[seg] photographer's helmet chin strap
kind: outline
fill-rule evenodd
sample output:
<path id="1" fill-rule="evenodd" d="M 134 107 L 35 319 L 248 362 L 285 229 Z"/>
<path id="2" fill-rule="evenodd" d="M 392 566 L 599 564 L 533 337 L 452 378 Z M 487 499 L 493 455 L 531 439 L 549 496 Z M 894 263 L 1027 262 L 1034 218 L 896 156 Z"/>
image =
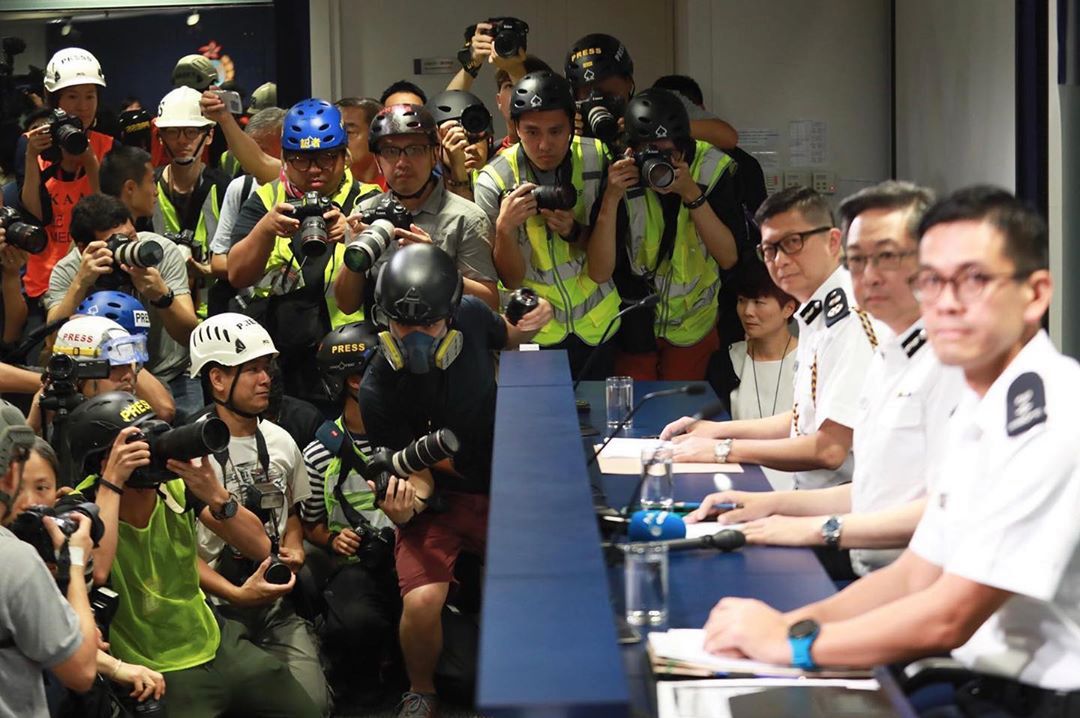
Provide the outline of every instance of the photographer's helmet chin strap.
<path id="1" fill-rule="evenodd" d="M 201 133 L 199 144 L 196 147 L 191 157 L 187 158 L 177 158 L 169 147 L 167 143 L 162 142 L 166 152 L 169 155 L 170 161 L 182 166 L 187 166 L 192 164 L 200 157 L 209 134 L 208 130 Z"/>
<path id="2" fill-rule="evenodd" d="M 433 171 L 425 182 L 417 192 L 410 194 L 403 194 L 391 188 L 391 191 L 395 198 L 402 200 L 416 199 L 422 195 L 428 188 L 430 184 L 436 181 L 436 176 Z"/>
<path id="3" fill-rule="evenodd" d="M 212 398 L 213 403 L 224 407 L 230 411 L 242 417 L 250 419 L 259 419 L 259 414 L 245 411 L 238 408 L 233 402 L 234 394 L 239 375 L 243 369 L 249 362 L 245 362 L 235 366 L 236 371 L 232 380 L 227 398 L 223 401 L 215 397 Z"/>

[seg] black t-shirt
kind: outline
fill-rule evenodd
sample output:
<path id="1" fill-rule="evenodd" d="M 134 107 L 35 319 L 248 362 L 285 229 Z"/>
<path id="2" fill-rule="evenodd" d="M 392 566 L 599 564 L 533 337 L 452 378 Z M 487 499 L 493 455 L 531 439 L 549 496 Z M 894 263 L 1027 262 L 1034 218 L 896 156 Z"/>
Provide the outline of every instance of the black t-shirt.
<path id="1" fill-rule="evenodd" d="M 462 446 L 452 463 L 461 477 L 434 471 L 437 486 L 442 490 L 470 493 L 489 493 L 490 485 L 496 394 L 494 351 L 506 348 L 507 330 L 504 320 L 476 297 L 464 296 L 451 325 L 463 334 L 462 352 L 446 370 L 433 369 L 425 375 L 413 375 L 405 369 L 396 372 L 381 354 L 373 361 L 361 384 L 359 401 L 364 423 L 373 446 L 399 450 L 418 438 L 440 428 L 451 428 Z"/>

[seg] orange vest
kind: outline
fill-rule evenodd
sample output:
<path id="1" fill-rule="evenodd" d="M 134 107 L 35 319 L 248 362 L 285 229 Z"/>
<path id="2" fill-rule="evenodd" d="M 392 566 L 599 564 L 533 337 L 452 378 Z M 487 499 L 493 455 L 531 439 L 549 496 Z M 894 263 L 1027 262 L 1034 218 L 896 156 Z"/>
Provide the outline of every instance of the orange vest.
<path id="1" fill-rule="evenodd" d="M 71 246 L 69 231 L 72 209 L 81 198 L 92 193 L 88 177 L 83 171 L 75 180 L 66 181 L 57 176 L 47 179 L 44 184 L 51 203 L 52 220 L 46 228 L 48 242 L 44 252 L 29 255 L 23 282 L 27 295 L 32 298 L 40 297 L 47 291 L 52 270 L 56 263 L 67 254 Z M 99 163 L 112 148 L 114 139 L 110 136 L 91 130 L 88 134 L 88 140 Z M 49 165 L 39 157 L 39 167 L 43 170 Z"/>

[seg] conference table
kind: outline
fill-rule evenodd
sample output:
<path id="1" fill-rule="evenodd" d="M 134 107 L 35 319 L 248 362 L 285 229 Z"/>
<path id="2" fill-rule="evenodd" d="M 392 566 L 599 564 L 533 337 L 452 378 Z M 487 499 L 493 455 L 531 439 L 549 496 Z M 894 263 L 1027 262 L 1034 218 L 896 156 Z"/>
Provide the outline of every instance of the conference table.
<path id="1" fill-rule="evenodd" d="M 478 706 L 485 714 L 525 716 L 607 716 L 656 715 L 655 681 L 642 643 L 618 645 L 614 616 L 623 609 L 622 568 L 605 566 L 593 501 L 599 496 L 615 509 L 627 505 L 639 478 L 635 475 L 602 475 L 596 465 L 585 469 L 586 452 L 606 434 L 604 382 L 582 382 L 574 394 L 564 351 L 503 352 L 500 364 L 477 697 Z M 835 587 L 810 549 L 748 546 L 729 554 L 710 549 L 673 552 L 669 560 L 669 627 L 702 627 L 714 603 L 724 596 L 754 597 L 785 611 L 834 594 Z M 694 413 L 716 396 L 709 389 L 705 395 L 660 397 L 641 406 L 625 436 L 655 435 L 673 418 Z M 674 477 L 675 500 L 695 502 L 716 489 L 713 474 L 681 474 Z M 734 489 L 748 491 L 772 490 L 760 468 L 745 464 L 741 473 L 727 474 Z M 874 671 L 898 716 L 913 717 L 914 713 L 886 669 Z M 635 401 L 651 391 L 681 386 L 671 382 L 635 382 Z M 592 425 L 601 435 L 583 438 L 579 423 Z M 579 415 L 574 398 L 587 400 L 591 410 Z"/>

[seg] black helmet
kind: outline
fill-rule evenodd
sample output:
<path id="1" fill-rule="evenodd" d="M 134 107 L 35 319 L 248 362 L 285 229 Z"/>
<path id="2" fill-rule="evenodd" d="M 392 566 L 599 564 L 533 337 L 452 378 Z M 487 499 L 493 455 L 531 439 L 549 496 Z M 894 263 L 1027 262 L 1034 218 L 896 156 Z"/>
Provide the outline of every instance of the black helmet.
<path id="1" fill-rule="evenodd" d="M 412 134 L 419 134 L 426 135 L 432 144 L 438 144 L 435 120 L 430 112 L 423 106 L 410 104 L 399 104 L 386 107 L 378 113 L 371 122 L 369 136 L 369 150 L 373 153 L 378 153 L 378 142 L 384 137 Z"/>
<path id="2" fill-rule="evenodd" d="M 663 139 L 670 139 L 680 144 L 691 138 L 688 113 L 681 101 L 672 93 L 664 89 L 652 88 L 635 95 L 628 104 L 624 115 L 629 144 L 633 146 Z"/>
<path id="3" fill-rule="evenodd" d="M 599 81 L 614 75 L 633 77 L 633 62 L 628 51 L 621 41 L 611 35 L 603 34 L 589 34 L 577 41 L 568 52 L 565 65 L 565 74 L 569 81 L 575 88 L 593 82 Z"/>
<path id="4" fill-rule="evenodd" d="M 430 111 L 437 126 L 447 121 L 458 120 L 466 131 L 474 134 L 492 129 L 492 116 L 481 99 L 472 93 L 460 90 L 448 90 L 432 98 L 425 107 Z"/>
<path id="5" fill-rule="evenodd" d="M 84 401 L 70 413 L 68 421 L 69 447 L 74 466 L 87 474 L 98 473 L 101 454 L 112 446 L 119 432 L 130 426 L 140 426 L 145 434 L 165 423 L 158 419 L 149 403 L 127 392 L 116 391 L 104 393 Z M 138 469 L 131 478 L 137 480 L 136 474 L 143 474 L 145 469 Z M 90 459 L 98 463 L 89 466 Z M 133 486 L 137 482 L 129 481 Z"/>
<path id="6" fill-rule="evenodd" d="M 120 128 L 120 139 L 123 144 L 147 148 L 150 144 L 152 115 L 147 109 L 139 109 L 123 111 L 118 117 L 118 121 Z"/>
<path id="7" fill-rule="evenodd" d="M 331 398 L 338 399 L 344 386 L 346 377 L 356 374 L 362 374 L 378 350 L 379 342 L 377 334 L 363 321 L 343 326 L 327 334 L 319 344 L 316 357 L 319 371 L 325 387 Z"/>
<path id="8" fill-rule="evenodd" d="M 375 287 L 375 302 L 386 317 L 407 325 L 426 325 L 452 316 L 460 302 L 463 290 L 463 281 L 453 259 L 444 251 L 433 245 L 417 244 L 395 251 L 389 261 L 381 268 Z"/>
<path id="9" fill-rule="evenodd" d="M 527 74 L 515 84 L 512 90 L 510 109 L 511 118 L 517 120 L 526 112 L 551 110 L 564 110 L 572 120 L 575 112 L 575 107 L 572 90 L 566 79 L 550 71 L 540 71 Z"/>

